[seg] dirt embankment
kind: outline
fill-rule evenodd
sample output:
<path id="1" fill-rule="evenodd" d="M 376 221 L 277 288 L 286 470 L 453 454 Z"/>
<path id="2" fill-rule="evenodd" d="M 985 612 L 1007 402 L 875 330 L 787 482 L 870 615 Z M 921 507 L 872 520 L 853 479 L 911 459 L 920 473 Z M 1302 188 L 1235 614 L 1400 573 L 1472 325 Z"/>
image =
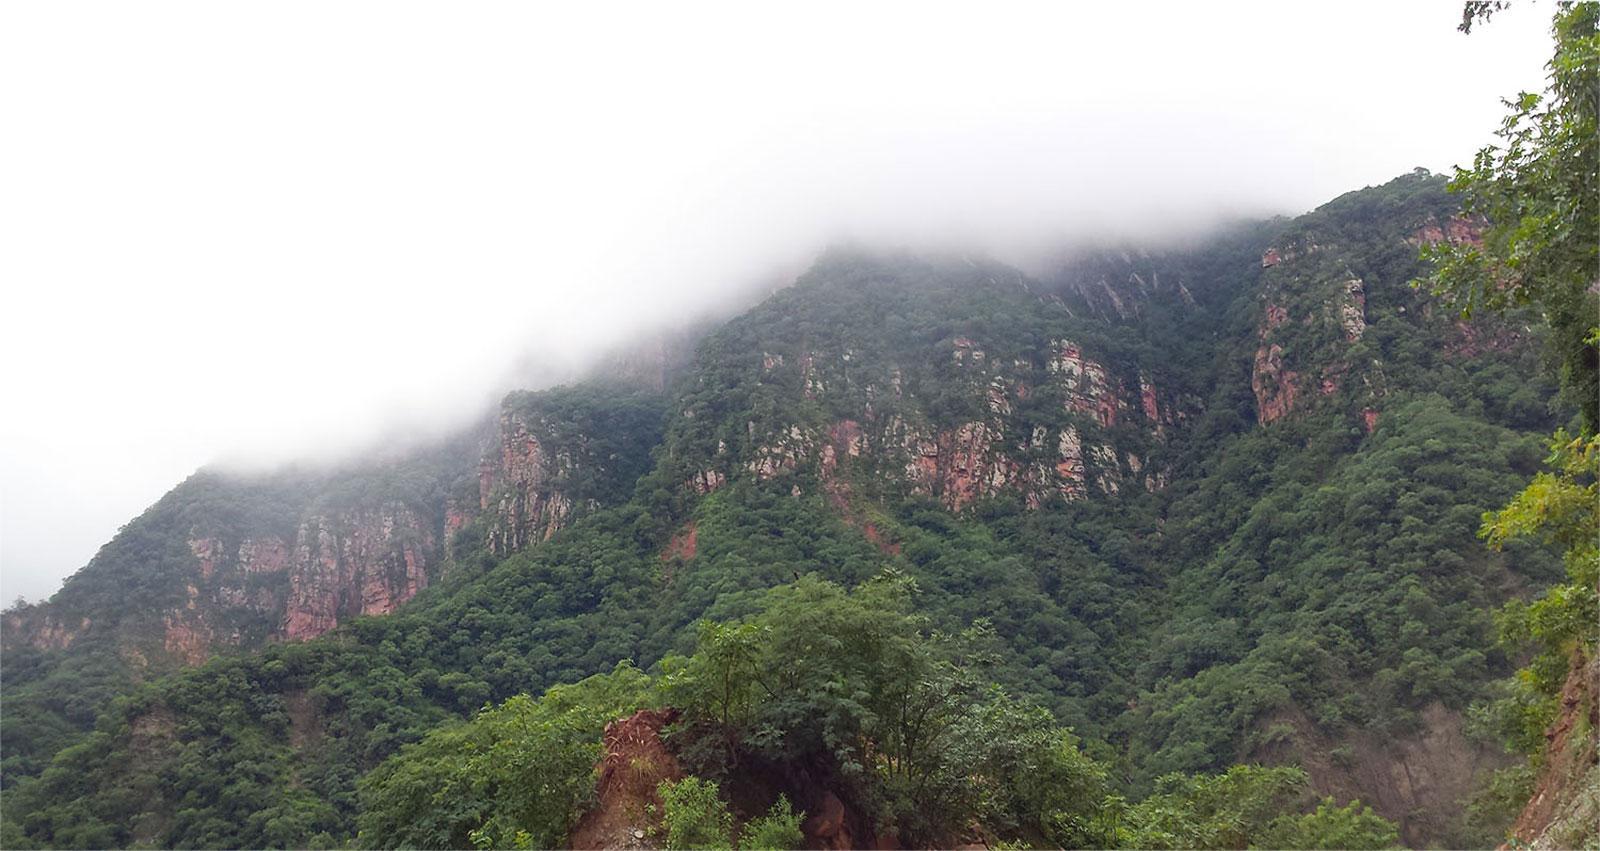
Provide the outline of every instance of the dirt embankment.
<path id="1" fill-rule="evenodd" d="M 1331 795 L 1342 802 L 1357 798 L 1399 826 L 1403 841 L 1411 847 L 1429 847 L 1448 840 L 1459 829 L 1462 803 L 1470 798 L 1483 776 L 1509 763 L 1509 757 L 1500 750 L 1468 739 L 1461 714 L 1437 702 L 1421 709 L 1418 728 L 1403 736 L 1366 731 L 1335 737 L 1321 730 L 1301 709 L 1284 709 L 1266 719 L 1264 727 L 1287 726 L 1293 734 L 1245 755 L 1247 761 L 1302 765 L 1318 795 Z"/>
<path id="2" fill-rule="evenodd" d="M 683 772 L 676 758 L 661 739 L 660 732 L 677 718 L 676 710 L 641 710 L 630 717 L 608 723 L 603 735 L 604 753 L 597 782 L 597 804 L 579 820 L 570 838 L 572 849 L 622 849 L 659 847 L 655 829 L 660 825 L 661 800 L 656 790 L 659 783 L 681 779 Z"/>
<path id="3" fill-rule="evenodd" d="M 1518 843 L 1532 848 L 1593 847 L 1600 836 L 1600 759 L 1596 739 L 1600 726 L 1600 657 L 1590 658 L 1580 648 L 1574 649 L 1568 676 L 1561 693 L 1558 717 L 1545 733 L 1547 743 L 1544 762 L 1532 796 L 1510 832 Z"/>
<path id="4" fill-rule="evenodd" d="M 581 817 L 568 840 L 571 849 L 654 849 L 662 846 L 662 802 L 656 790 L 661 782 L 678 780 L 686 776 L 681 763 L 660 734 L 679 717 L 676 709 L 644 710 L 608 724 L 603 736 L 604 754 L 598 767 L 595 805 Z M 739 828 L 750 819 L 763 815 L 782 794 L 802 813 L 801 829 L 808 849 L 899 848 L 894 835 L 877 836 L 870 819 L 849 801 L 849 796 L 823 766 L 778 765 L 767 762 L 752 754 L 743 754 L 720 786 Z"/>

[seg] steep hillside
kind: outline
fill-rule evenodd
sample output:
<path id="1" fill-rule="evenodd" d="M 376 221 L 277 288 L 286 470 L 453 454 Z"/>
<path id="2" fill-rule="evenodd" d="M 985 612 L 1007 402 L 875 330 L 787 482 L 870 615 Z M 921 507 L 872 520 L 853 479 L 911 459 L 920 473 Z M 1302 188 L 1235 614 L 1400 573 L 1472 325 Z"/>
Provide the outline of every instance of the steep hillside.
<path id="1" fill-rule="evenodd" d="M 1513 837 L 1530 848 L 1543 849 L 1590 847 L 1600 829 L 1600 742 L 1596 742 L 1600 724 L 1600 663 L 1582 647 L 1573 649 L 1567 678 L 1560 692 L 1558 716 L 1544 732 L 1545 745 L 1532 793 L 1510 831 Z"/>
<path id="2" fill-rule="evenodd" d="M 357 466 L 256 475 L 200 471 L 123 529 L 46 603 L 7 610 L 4 617 L 5 784 L 35 773 L 59 746 L 88 729 L 113 696 L 140 682 L 217 655 L 259 649 L 271 642 L 310 640 L 356 617 L 386 615 L 449 576 L 477 571 L 482 556 L 544 536 L 605 504 L 624 502 L 660 434 L 660 398 L 620 387 L 510 396 L 496 426 L 479 427 L 436 446 Z"/>
<path id="3" fill-rule="evenodd" d="M 1479 516 L 1508 497 L 1537 465 L 1551 418 L 1525 325 L 1460 326 L 1412 287 L 1419 242 L 1473 238 L 1471 223 L 1452 221 L 1439 178 L 1416 174 L 1341 198 L 1302 218 L 1236 228 L 1194 251 L 1086 253 L 1040 281 L 989 259 L 830 252 L 793 285 L 708 335 L 664 402 L 591 385 L 510 398 L 496 423 L 410 478 L 410 502 L 357 477 L 329 478 L 347 500 L 310 494 L 207 524 L 182 488 L 150 512 L 161 559 L 131 554 L 117 572 L 94 565 L 72 583 L 146 582 L 158 597 L 129 611 L 148 650 L 186 660 L 185 641 L 166 647 L 174 622 L 205 641 L 261 648 L 147 682 L 122 701 L 83 707 L 54 727 L 46 687 L 79 666 L 126 658 L 127 638 L 97 640 L 109 601 L 74 607 L 67 591 L 8 626 L 6 733 L 43 759 L 76 736 L 77 744 L 9 779 L 3 814 L 10 836 L 53 845 L 277 846 L 348 840 L 357 822 L 356 781 L 403 745 L 490 702 L 696 648 L 696 620 L 755 617 L 774 588 L 806 578 L 853 588 L 883 574 L 914 581 L 911 603 L 927 629 L 952 635 L 978 622 L 995 662 L 984 674 L 1077 731 L 1123 793 L 1144 798 L 1167 772 L 1212 772 L 1246 760 L 1302 764 L 1319 792 L 1371 802 L 1414 843 L 1470 844 L 1458 802 L 1497 757 L 1464 738 L 1461 711 L 1483 685 L 1510 668 L 1491 643 L 1490 607 L 1560 573 L 1553 557 L 1529 547 L 1489 552 L 1474 537 Z M 35 658 L 14 686 L 12 658 Z"/>

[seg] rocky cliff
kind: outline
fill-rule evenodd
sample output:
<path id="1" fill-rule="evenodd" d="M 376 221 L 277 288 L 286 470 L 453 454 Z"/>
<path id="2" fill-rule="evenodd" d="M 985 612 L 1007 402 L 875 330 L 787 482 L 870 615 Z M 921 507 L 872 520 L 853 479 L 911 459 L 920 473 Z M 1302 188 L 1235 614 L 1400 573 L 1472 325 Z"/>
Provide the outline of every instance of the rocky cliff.
<path id="1" fill-rule="evenodd" d="M 936 264 L 855 257 L 838 259 L 857 275 L 874 269 L 878 280 L 868 287 L 847 289 L 824 263 L 794 288 L 708 340 L 698 382 L 734 382 L 732 396 L 690 393 L 670 425 L 668 449 L 679 470 L 677 484 L 691 494 L 705 495 L 731 483 L 788 480 L 796 494 L 822 487 L 839 494 L 841 482 L 863 495 L 903 493 L 931 498 L 955 513 L 988 499 L 1014 500 L 1034 510 L 1049 503 L 1160 489 L 1167 479 L 1168 439 L 1198 409 L 1198 397 L 1162 383 L 1162 365 L 1137 363 L 1126 343 L 1106 339 L 1103 320 L 1078 318 L 1047 286 L 1003 267 L 971 261 Z M 940 321 L 940 336 L 893 334 L 908 313 Z M 806 316 L 817 309 L 840 317 L 824 328 Z M 760 348 L 742 343 L 749 334 L 760 334 Z"/>
<path id="2" fill-rule="evenodd" d="M 875 368 L 851 363 L 860 356 L 850 350 L 762 354 L 760 383 L 799 415 L 808 407 L 828 411 L 829 418 L 808 422 L 802 417 L 761 428 L 747 420 L 743 444 L 751 448 L 734 463 L 718 460 L 691 475 L 688 486 L 702 493 L 739 478 L 767 481 L 804 470 L 829 480 L 858 473 L 877 483 L 930 497 L 957 513 L 984 499 L 1016 497 L 1035 510 L 1052 498 L 1083 500 L 1092 491 L 1109 495 L 1129 486 L 1157 490 L 1166 475 L 1140 458 L 1183 416 L 1180 401 L 1165 396 L 1146 374 L 1116 375 L 1071 339 L 1057 338 L 1002 359 L 991 357 L 983 342 L 957 335 L 939 346 L 954 378 L 943 387 L 959 391 L 963 407 L 981 415 L 947 425 L 939 423 L 906 379 L 907 368 L 892 362 Z M 1118 430 L 1139 433 L 1118 443 Z"/>
<path id="3" fill-rule="evenodd" d="M 15 779 L 35 772 L 79 731 L 87 730 L 106 701 L 138 682 L 221 655 L 257 651 L 271 644 L 312 640 L 358 617 L 387 616 L 460 569 L 468 575 L 488 559 L 528 547 L 601 505 L 625 500 L 660 434 L 660 397 L 627 385 L 511 395 L 495 423 L 471 428 L 443 442 L 344 467 L 248 475 L 202 470 L 126 527 L 48 602 L 8 609 L 0 636 L 8 667 L 3 694 L 5 714 L 31 721 L 7 726 L 6 775 Z"/>
<path id="4" fill-rule="evenodd" d="M 601 381 L 509 397 L 493 418 L 439 450 L 348 469 L 253 478 L 198 474 L 130 525 L 51 602 L 6 615 L 6 720 L 11 776 L 37 776 L 70 735 L 90 728 L 122 683 L 74 706 L 69 723 L 30 723 L 55 711 L 86 660 L 116 659 L 138 672 L 266 645 L 264 654 L 188 671 L 110 721 L 69 772 L 52 772 L 35 835 L 93 820 L 127 842 L 135 823 L 174 844 L 265 841 L 252 822 L 228 834 L 220 808 L 202 803 L 191 822 L 162 822 L 175 801 L 131 802 L 116 787 L 136 744 L 118 731 L 165 711 L 186 747 L 211 752 L 241 740 L 262 743 L 260 795 L 287 814 L 313 811 L 302 795 L 333 801 L 311 827 L 288 819 L 282 844 L 353 835 L 351 779 L 427 727 L 512 694 L 576 679 L 630 657 L 644 666 L 679 647 L 697 619 L 740 617 L 772 585 L 809 573 L 855 584 L 888 569 L 915 579 L 931 628 L 956 632 L 982 619 L 993 632 L 1004 681 L 1089 735 L 1126 747 L 1133 786 L 1170 771 L 1211 772 L 1253 755 L 1305 764 L 1321 792 L 1368 799 L 1419 842 L 1444 836 L 1458 790 L 1481 766 L 1460 725 L 1471 692 L 1509 664 L 1489 649 L 1488 608 L 1539 579 L 1538 555 L 1493 556 L 1472 536 L 1479 516 L 1526 478 L 1538 458 L 1520 445 L 1552 425 L 1525 327 L 1462 325 L 1409 286 L 1421 241 L 1470 237 L 1470 223 L 1452 224 L 1438 179 L 1415 176 L 1338 200 L 1302 218 L 1243 227 L 1192 253 L 1093 252 L 1039 278 L 979 257 L 832 251 L 794 284 L 705 337 L 681 373 L 658 353 L 624 358 L 655 392 Z M 201 798 L 207 775 L 178 773 L 171 754 L 148 767 L 174 785 L 150 794 Z M 308 694 L 331 733 L 310 750 L 290 711 Z M 353 618 L 403 609 L 400 615 L 340 629 Z M 339 698 L 318 697 L 321 682 L 338 682 Z M 1360 731 L 1379 724 L 1396 746 Z"/>
<path id="5" fill-rule="evenodd" d="M 463 462 L 459 446 L 364 469 L 292 474 L 255 479 L 222 473 L 201 473 L 177 489 L 110 544 L 51 601 L 7 614 L 5 642 L 61 650 L 88 636 L 118 646 L 121 657 L 136 667 L 197 664 L 224 648 L 251 648 L 271 640 L 302 640 L 319 635 L 351 617 L 390 613 L 439 577 L 448 559 L 444 541 L 446 470 Z M 107 612 L 98 601 L 124 587 L 139 604 Z M 89 610 L 99 615 L 68 615 Z"/>
<path id="6" fill-rule="evenodd" d="M 4 618 L 6 645 L 65 651 L 90 632 L 99 632 L 136 666 L 198 663 L 224 648 L 250 648 L 275 640 L 303 641 L 320 635 L 355 617 L 390 614 L 449 571 L 455 548 L 482 545 L 500 555 L 526 548 L 604 502 L 624 498 L 658 433 L 656 396 L 621 387 L 613 391 L 524 393 L 509 396 L 494 428 L 472 428 L 446 443 L 368 465 L 255 477 L 204 471 L 181 486 L 111 543 L 50 602 L 9 611 Z M 125 583 L 135 588 L 139 605 L 108 610 L 100 603 Z"/>
<path id="7" fill-rule="evenodd" d="M 484 518 L 487 548 L 500 556 L 527 548 L 605 504 L 615 504 L 630 495 L 634 481 L 648 468 L 650 449 L 660 440 L 661 396 L 627 389 L 598 390 L 579 388 L 533 394 L 519 393 L 508 396 L 499 419 L 496 435 L 487 442 L 477 470 L 477 501 Z"/>
<path id="8" fill-rule="evenodd" d="M 1437 193 L 1425 172 L 1394 180 L 1389 204 L 1381 209 L 1354 192 L 1284 227 L 1260 256 L 1260 283 L 1256 289 L 1250 379 L 1258 423 L 1269 424 L 1310 406 L 1332 404 L 1343 408 L 1370 433 L 1379 419 L 1394 378 L 1389 373 L 1392 339 L 1401 332 L 1434 342 L 1438 354 L 1464 360 L 1488 351 L 1513 352 L 1524 348 L 1531 334 L 1528 318 L 1493 319 L 1471 323 L 1459 320 L 1410 283 L 1426 269 L 1418 259 L 1418 248 L 1438 242 L 1476 243 L 1483 223 L 1451 215 L 1450 201 Z M 1407 351 L 1398 366 L 1415 369 L 1420 358 Z M 1369 331 L 1381 324 L 1379 341 L 1368 339 Z"/>

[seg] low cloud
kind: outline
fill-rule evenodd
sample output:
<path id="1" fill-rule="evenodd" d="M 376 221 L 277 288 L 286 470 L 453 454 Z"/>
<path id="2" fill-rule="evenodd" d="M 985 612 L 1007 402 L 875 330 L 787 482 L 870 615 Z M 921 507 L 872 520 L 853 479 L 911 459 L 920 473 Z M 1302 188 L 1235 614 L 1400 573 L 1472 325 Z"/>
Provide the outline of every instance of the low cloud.
<path id="1" fill-rule="evenodd" d="M 509 386 L 563 379 L 630 337 L 696 317 L 725 315 L 794 274 L 822 246 L 842 239 L 916 247 L 968 243 L 1014 259 L 1088 238 L 1155 238 L 1197 232 L 1220 218 L 1293 212 L 1410 169 L 1464 163 L 1498 120 L 1501 96 L 1537 86 L 1546 48 L 1541 10 L 1514 10 L 1470 38 L 1457 34 L 1452 4 L 1096 4 L 945 5 L 920 3 L 599 7 L 548 4 L 239 6 L 14 4 L 0 11 L 0 173 L 1 387 L 8 411 L 0 430 L 0 579 L 8 596 L 44 597 L 128 519 L 198 465 L 221 460 L 250 467 L 347 455 L 396 434 L 441 434 L 478 414 Z"/>

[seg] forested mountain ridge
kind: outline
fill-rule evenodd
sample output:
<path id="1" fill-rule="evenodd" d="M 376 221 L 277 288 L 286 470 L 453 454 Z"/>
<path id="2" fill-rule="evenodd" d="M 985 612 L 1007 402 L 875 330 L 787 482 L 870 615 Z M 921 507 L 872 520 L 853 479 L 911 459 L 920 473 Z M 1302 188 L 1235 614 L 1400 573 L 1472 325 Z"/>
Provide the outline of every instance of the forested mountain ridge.
<path id="1" fill-rule="evenodd" d="M 998 661 L 987 675 L 1076 731 L 1125 795 L 1146 797 L 1162 774 L 1216 771 L 1248 759 L 1304 765 L 1318 791 L 1374 803 L 1415 844 L 1481 842 L 1459 818 L 1460 803 L 1495 754 L 1464 737 L 1460 713 L 1489 680 L 1510 668 L 1492 644 L 1488 609 L 1559 572 L 1553 558 L 1529 546 L 1494 554 L 1476 542 L 1476 523 L 1536 468 L 1552 418 L 1524 324 L 1461 325 L 1411 287 L 1420 242 L 1474 238 L 1432 176 L 1417 174 L 1340 198 L 1298 220 L 1242 226 L 1193 251 L 1094 253 L 1038 280 L 991 260 L 832 251 L 794 285 L 709 335 L 665 399 L 600 383 L 509 398 L 499 420 L 402 483 L 424 504 L 409 522 L 369 473 L 325 486 L 361 494 L 349 503 L 285 499 L 215 532 L 183 509 L 210 479 L 197 476 L 136 522 L 171 566 L 145 574 L 143 552 L 120 563 L 157 589 L 151 611 L 182 614 L 201 593 L 221 593 L 282 551 L 287 602 L 263 607 L 246 643 L 327 636 L 226 658 L 135 686 L 111 679 L 94 704 L 62 712 L 58 689 L 119 651 L 48 636 L 93 633 L 106 614 L 67 605 L 72 587 L 7 628 L 6 756 L 55 757 L 50 765 L 20 763 L 4 794 L 8 838 L 58 845 L 276 846 L 346 841 L 358 822 L 357 781 L 405 744 L 486 703 L 696 648 L 696 620 L 738 621 L 764 611 L 769 590 L 805 576 L 855 588 L 888 571 L 915 581 L 910 606 L 934 629 L 954 634 L 978 621 Z M 332 607 L 296 616 L 295 577 L 335 576 Z M 861 818 L 894 818 L 863 786 L 845 789 L 846 802 Z M 148 640 L 188 662 L 166 622 Z M 379 570 L 340 560 L 377 549 Z"/>
<path id="2" fill-rule="evenodd" d="M 658 437 L 661 396 L 624 385 L 602 395 L 581 390 L 509 395 L 497 420 L 438 443 L 402 451 L 380 460 L 326 469 L 292 469 L 266 476 L 201 470 L 124 528 L 48 602 L 9 609 L 4 615 L 5 708 L 9 723 L 5 762 L 7 782 L 32 774 L 74 730 L 87 730 L 113 694 L 214 655 L 259 649 L 270 642 L 309 640 L 357 616 L 387 615 L 438 581 L 474 569 L 479 551 L 497 552 L 546 535 L 602 505 L 624 501 Z"/>

